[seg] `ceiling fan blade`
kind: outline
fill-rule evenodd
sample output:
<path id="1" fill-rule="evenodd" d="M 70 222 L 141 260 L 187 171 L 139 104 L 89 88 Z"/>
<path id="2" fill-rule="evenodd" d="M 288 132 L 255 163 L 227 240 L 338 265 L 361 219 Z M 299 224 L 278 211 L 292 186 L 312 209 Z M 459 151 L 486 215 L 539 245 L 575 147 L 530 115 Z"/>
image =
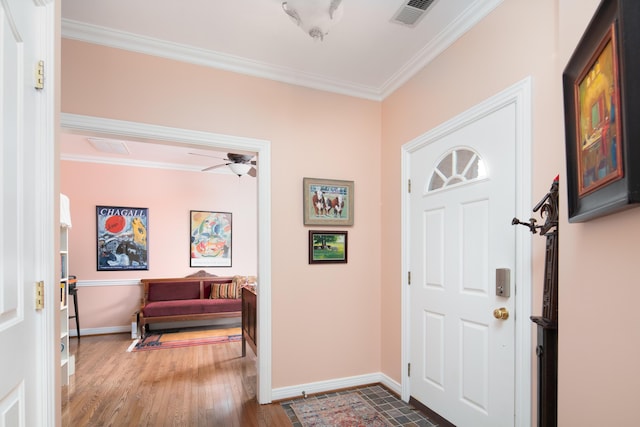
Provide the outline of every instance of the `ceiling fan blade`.
<path id="1" fill-rule="evenodd" d="M 204 169 L 202 169 L 202 172 L 210 171 L 211 170 L 225 166 L 229 165 L 231 163 L 224 163 L 222 164 L 216 165 L 208 167 Z"/>

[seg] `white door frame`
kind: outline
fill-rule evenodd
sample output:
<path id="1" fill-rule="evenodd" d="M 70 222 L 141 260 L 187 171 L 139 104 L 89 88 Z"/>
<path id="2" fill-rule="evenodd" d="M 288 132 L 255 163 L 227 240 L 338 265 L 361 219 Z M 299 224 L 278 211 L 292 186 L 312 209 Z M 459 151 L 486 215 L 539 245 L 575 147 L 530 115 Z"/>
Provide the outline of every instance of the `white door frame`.
<path id="1" fill-rule="evenodd" d="M 509 104 L 514 104 L 516 109 L 516 216 L 520 218 L 530 218 L 532 206 L 531 195 L 532 178 L 531 173 L 531 78 L 527 77 L 496 95 L 411 141 L 401 146 L 402 168 L 401 174 L 402 208 L 401 232 L 402 238 L 402 280 L 402 349 L 401 353 L 402 391 L 401 396 L 404 401 L 408 401 L 410 397 L 410 381 L 407 367 L 410 361 L 410 305 L 407 279 L 410 268 L 410 195 L 406 190 L 410 174 L 410 159 L 412 153 L 433 142 Z M 516 317 L 515 334 L 515 427 L 529 427 L 531 420 L 532 329 L 530 319 L 532 303 L 531 256 L 531 234 L 523 227 L 518 227 L 516 234 L 516 260 L 514 280 Z"/>
<path id="2" fill-rule="evenodd" d="M 41 58 L 44 62 L 44 88 L 39 91 L 40 103 L 32 119 L 36 125 L 37 151 L 32 154 L 33 169 L 38 185 L 33 195 L 24 195 L 24 197 L 33 197 L 38 210 L 37 215 L 38 221 L 36 235 L 41 239 L 35 250 L 36 276 L 41 277 L 45 284 L 45 308 L 37 313 L 35 339 L 40 349 L 34 358 L 35 362 L 37 389 L 35 394 L 37 401 L 37 425 L 55 426 L 60 409 L 60 378 L 61 372 L 59 344 L 59 282 L 56 276 L 58 249 L 56 236 L 59 236 L 59 199 L 56 169 L 56 121 L 58 92 L 57 59 L 56 40 L 57 0 L 33 0 L 34 5 L 40 8 L 38 41 Z"/>
<path id="3" fill-rule="evenodd" d="M 228 150 L 236 150 L 256 152 L 258 164 L 257 172 L 258 198 L 258 277 L 261 284 L 258 288 L 257 323 L 257 340 L 260 344 L 257 348 L 257 396 L 259 404 L 266 404 L 272 402 L 271 341 L 271 185 L 271 143 L 266 140 L 225 135 L 185 129 L 72 114 L 62 113 L 60 121 L 61 128 L 77 132 L 84 132 L 120 136 L 128 138 L 140 138 L 171 142 L 175 145 L 197 145 L 209 148 Z"/>

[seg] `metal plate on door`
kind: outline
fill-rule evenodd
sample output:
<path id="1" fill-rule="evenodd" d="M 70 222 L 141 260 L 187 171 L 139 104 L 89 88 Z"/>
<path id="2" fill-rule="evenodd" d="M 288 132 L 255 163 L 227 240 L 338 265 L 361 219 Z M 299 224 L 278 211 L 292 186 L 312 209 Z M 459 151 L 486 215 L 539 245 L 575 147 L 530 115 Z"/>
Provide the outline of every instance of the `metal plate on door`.
<path id="1" fill-rule="evenodd" d="M 497 268 L 496 271 L 496 296 L 506 297 L 506 298 L 510 297 L 510 269 L 506 268 Z"/>

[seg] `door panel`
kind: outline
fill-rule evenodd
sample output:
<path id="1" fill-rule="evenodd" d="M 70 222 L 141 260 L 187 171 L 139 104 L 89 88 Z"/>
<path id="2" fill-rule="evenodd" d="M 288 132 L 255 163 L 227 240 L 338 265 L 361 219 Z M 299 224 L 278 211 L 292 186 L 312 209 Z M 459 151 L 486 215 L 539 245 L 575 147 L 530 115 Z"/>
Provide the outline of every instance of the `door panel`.
<path id="1" fill-rule="evenodd" d="M 461 395 L 462 401 L 471 406 L 486 414 L 488 409 L 489 355 L 489 345 L 488 340 L 489 334 L 488 325 L 462 320 L 461 323 Z"/>
<path id="2" fill-rule="evenodd" d="M 444 387 L 444 371 L 445 363 L 444 358 L 445 332 L 444 327 L 445 323 L 443 314 L 425 311 L 424 316 L 424 325 L 422 329 L 426 332 L 424 341 L 430 344 L 424 348 L 425 356 L 423 360 L 424 366 L 423 370 L 425 374 L 425 379 L 434 386 L 442 390 Z"/>
<path id="3" fill-rule="evenodd" d="M 460 253 L 461 257 L 457 262 L 461 267 L 462 279 L 461 277 L 462 292 L 487 296 L 489 292 L 488 275 L 488 201 L 484 198 L 483 200 L 462 204 L 460 208 L 461 214 L 461 228 L 459 237 L 461 249 Z"/>
<path id="4" fill-rule="evenodd" d="M 443 250 L 444 246 L 444 210 L 439 209 L 425 212 L 425 233 L 423 237 L 423 244 L 425 248 L 425 256 L 424 260 L 426 276 L 425 286 L 436 288 L 443 288 L 444 280 Z M 428 239 L 424 238 L 429 235 Z"/>

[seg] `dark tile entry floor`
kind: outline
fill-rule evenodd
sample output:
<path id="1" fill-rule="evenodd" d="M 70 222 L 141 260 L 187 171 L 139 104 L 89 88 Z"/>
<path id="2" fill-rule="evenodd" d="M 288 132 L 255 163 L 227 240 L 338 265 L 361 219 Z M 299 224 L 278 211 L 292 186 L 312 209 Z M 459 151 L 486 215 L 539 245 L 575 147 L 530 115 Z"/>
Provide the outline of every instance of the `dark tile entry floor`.
<path id="1" fill-rule="evenodd" d="M 320 399 L 341 394 L 356 392 L 360 394 L 364 399 L 383 415 L 389 422 L 392 426 L 415 427 L 437 427 L 436 423 L 431 421 L 414 407 L 402 401 L 395 395 L 379 384 L 356 389 L 352 389 L 329 393 L 316 395 L 307 398 L 308 400 L 315 399 Z M 281 402 L 281 405 L 291 421 L 294 427 L 303 427 L 291 408 L 291 404 L 298 399 Z"/>

